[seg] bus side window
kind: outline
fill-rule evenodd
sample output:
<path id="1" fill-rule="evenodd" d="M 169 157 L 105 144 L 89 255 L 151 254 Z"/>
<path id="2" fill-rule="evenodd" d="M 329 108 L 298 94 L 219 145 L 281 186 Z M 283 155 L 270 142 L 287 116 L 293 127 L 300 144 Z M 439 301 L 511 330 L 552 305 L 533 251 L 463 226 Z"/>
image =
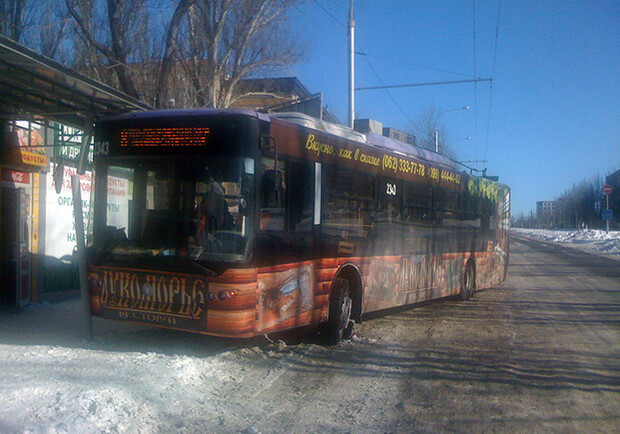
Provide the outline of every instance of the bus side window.
<path id="1" fill-rule="evenodd" d="M 466 226 L 475 228 L 480 227 L 481 221 L 480 222 L 479 202 L 478 198 L 469 191 L 465 190 L 461 195 L 459 202 L 459 218 Z"/>
<path id="2" fill-rule="evenodd" d="M 439 187 L 435 188 L 435 206 L 436 216 L 438 220 L 447 219 L 455 219 L 458 217 L 459 207 L 459 194 L 457 192 Z"/>
<path id="3" fill-rule="evenodd" d="M 322 211 L 322 219 L 323 234 L 328 234 L 346 238 L 350 236 L 365 238 L 369 236 L 372 225 L 372 220 L 374 196 L 374 181 L 371 176 L 360 174 L 346 169 L 326 166 L 324 170 L 324 201 Z"/>
<path id="4" fill-rule="evenodd" d="M 433 190 L 431 186 L 421 183 L 405 183 L 404 200 L 404 220 L 411 223 L 430 223 L 433 218 L 432 214 Z"/>
<path id="5" fill-rule="evenodd" d="M 261 207 L 260 226 L 261 230 L 283 231 L 285 227 L 285 216 L 286 178 L 285 161 L 279 160 L 277 170 L 274 169 L 275 165 L 275 160 L 268 158 L 264 158 L 261 163 L 260 194 Z"/>
<path id="6" fill-rule="evenodd" d="M 488 199 L 482 199 L 480 209 L 481 207 L 481 229 L 486 232 L 490 231 L 493 227 L 494 207 L 493 203 Z"/>

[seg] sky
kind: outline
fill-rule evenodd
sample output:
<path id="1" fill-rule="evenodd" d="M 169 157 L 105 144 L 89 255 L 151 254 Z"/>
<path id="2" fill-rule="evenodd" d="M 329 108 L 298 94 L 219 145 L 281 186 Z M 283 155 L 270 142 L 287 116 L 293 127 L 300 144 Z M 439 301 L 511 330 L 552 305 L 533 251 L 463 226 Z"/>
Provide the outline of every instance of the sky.
<path id="1" fill-rule="evenodd" d="M 528 214 L 535 209 L 537 201 L 552 200 L 575 184 L 598 175 L 603 177 L 620 168 L 620 2 L 616 0 L 587 1 L 503 0 L 354 0 L 356 52 L 355 63 L 355 87 L 362 87 L 465 80 L 475 77 L 493 80 L 474 83 L 399 88 L 388 90 L 357 90 L 355 97 L 356 118 L 372 118 L 387 126 L 406 131 L 411 129 L 411 124 L 432 106 L 444 113 L 440 118 L 450 137 L 449 141 L 459 161 L 482 160 L 487 162 L 469 164 L 480 169 L 486 167 L 489 175 L 496 175 L 512 189 L 512 215 Z M 308 0 L 291 11 L 293 34 L 307 41 L 308 51 L 304 60 L 286 73 L 297 77 L 311 93 L 322 93 L 325 105 L 344 123 L 347 118 L 347 30 L 349 0 Z M 470 110 L 454 110 L 465 106 Z"/>

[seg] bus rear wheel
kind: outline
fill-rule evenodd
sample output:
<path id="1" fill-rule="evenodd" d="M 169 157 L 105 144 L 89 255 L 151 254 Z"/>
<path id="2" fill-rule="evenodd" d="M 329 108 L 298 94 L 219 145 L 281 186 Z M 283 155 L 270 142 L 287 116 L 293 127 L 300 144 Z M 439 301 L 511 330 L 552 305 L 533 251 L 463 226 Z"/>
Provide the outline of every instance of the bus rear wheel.
<path id="1" fill-rule="evenodd" d="M 352 300 L 350 293 L 349 282 L 347 279 L 337 278 L 334 281 L 330 302 L 326 336 L 328 344 L 332 345 L 336 345 L 344 338 L 350 337 L 353 331 L 354 322 L 351 320 Z"/>
<path id="2" fill-rule="evenodd" d="M 465 301 L 473 297 L 475 290 L 475 273 L 474 266 L 470 263 L 468 263 L 465 268 L 463 279 L 463 285 L 461 291 L 461 300 Z"/>

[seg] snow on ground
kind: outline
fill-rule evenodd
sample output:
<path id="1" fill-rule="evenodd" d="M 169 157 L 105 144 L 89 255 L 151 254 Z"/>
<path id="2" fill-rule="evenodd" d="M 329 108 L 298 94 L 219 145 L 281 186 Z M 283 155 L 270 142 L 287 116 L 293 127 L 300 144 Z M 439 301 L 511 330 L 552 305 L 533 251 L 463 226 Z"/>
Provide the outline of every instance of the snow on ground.
<path id="1" fill-rule="evenodd" d="M 603 230 L 594 230 L 590 229 L 576 230 L 558 230 L 530 229 L 512 228 L 511 230 L 514 234 L 560 244 L 571 247 L 579 248 L 581 250 L 589 252 L 618 258 L 620 255 L 620 231 L 610 231 L 607 233 Z"/>
<path id="2" fill-rule="evenodd" d="M 281 376 L 301 365 L 320 376 L 322 371 L 316 361 L 334 351 L 308 342 L 289 347 L 282 343 L 270 344 L 262 338 L 247 340 L 227 340 L 162 329 L 94 319 L 95 341 L 85 341 L 80 311 L 80 299 L 54 304 L 32 304 L 16 313 L 0 308 L 0 432 L 70 433 L 109 432 L 257 432 L 266 414 L 283 413 L 307 406 L 303 393 L 295 390 L 283 400 L 269 392 Z M 586 231 L 552 231 L 515 229 L 514 234 L 573 246 L 620 259 L 620 232 Z M 341 415 L 335 412 L 332 420 L 323 424 L 325 431 L 359 431 L 359 424 L 342 427 Z M 331 395 L 307 408 L 310 414 L 326 413 L 320 405 L 332 408 Z M 262 432 L 278 431 L 278 426 L 267 429 Z M 314 426 L 307 420 L 298 426 Z M 364 423 L 371 420 L 356 415 Z M 343 352 L 346 363 L 351 356 Z"/>
<path id="3" fill-rule="evenodd" d="M 89 342 L 85 338 L 79 298 L 56 304 L 43 303 L 28 306 L 15 313 L 6 309 L 0 310 L 0 433 L 33 432 L 37 433 L 164 432 L 251 432 L 254 420 L 261 415 L 261 404 L 251 402 L 251 394 L 259 394 L 266 382 L 273 381 L 279 371 L 292 364 L 286 347 L 269 344 L 264 338 L 251 340 L 226 340 L 93 318 L 95 339 Z M 307 350 L 317 345 L 306 345 Z"/>

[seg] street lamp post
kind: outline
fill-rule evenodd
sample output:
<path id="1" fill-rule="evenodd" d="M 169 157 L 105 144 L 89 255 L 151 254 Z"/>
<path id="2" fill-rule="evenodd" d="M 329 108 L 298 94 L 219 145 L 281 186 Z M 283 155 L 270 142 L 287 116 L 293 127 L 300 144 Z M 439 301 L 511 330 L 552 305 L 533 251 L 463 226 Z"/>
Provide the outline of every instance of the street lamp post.
<path id="1" fill-rule="evenodd" d="M 469 110 L 469 106 L 465 106 L 463 107 L 457 108 L 444 111 L 438 114 L 438 115 L 435 122 L 435 152 L 437 153 L 439 152 L 438 133 L 438 123 L 439 119 L 443 114 L 454 111 L 467 110 Z"/>

